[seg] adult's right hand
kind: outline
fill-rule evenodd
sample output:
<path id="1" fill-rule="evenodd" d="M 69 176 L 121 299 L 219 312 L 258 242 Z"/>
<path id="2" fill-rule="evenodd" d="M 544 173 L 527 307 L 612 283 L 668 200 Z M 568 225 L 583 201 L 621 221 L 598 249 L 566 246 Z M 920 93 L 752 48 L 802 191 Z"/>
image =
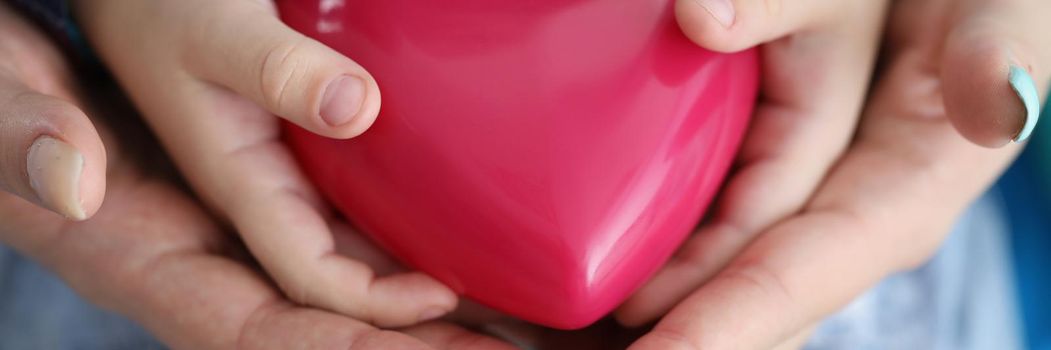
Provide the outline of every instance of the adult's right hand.
<path id="1" fill-rule="evenodd" d="M 431 323 L 399 331 L 382 330 L 348 317 L 296 304 L 286 298 L 249 260 L 234 236 L 218 224 L 178 183 L 159 148 L 129 110 L 93 110 L 78 100 L 73 78 L 60 55 L 48 41 L 0 1 L 0 44 L 3 61 L 0 85 L 4 87 L 0 124 L 0 163 L 6 187 L 30 197 L 29 182 L 18 182 L 25 152 L 38 133 L 66 143 L 58 154 L 80 152 L 84 157 L 85 179 L 108 179 L 107 200 L 89 221 L 72 222 L 9 193 L 0 193 L 0 241 L 52 269 L 75 290 L 93 302 L 132 318 L 173 348 L 182 349 L 444 349 L 500 349 L 508 346 L 449 324 Z M 343 227 L 335 232 L 342 252 L 373 264 L 378 271 L 396 268 L 380 253 L 367 249 L 367 241 Z M 95 96 L 96 107 L 122 105 L 121 95 Z M 94 84 L 92 91 L 107 90 L 104 82 Z M 89 119 L 87 115 L 110 117 Z M 108 155 L 101 151 L 104 141 Z"/>

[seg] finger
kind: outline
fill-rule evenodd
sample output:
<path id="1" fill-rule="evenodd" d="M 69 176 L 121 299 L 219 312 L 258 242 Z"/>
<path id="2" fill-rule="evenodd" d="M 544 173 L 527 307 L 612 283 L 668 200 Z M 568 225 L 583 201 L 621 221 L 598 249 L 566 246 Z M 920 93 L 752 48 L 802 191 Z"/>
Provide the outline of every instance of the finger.
<path id="1" fill-rule="evenodd" d="M 742 50 L 798 32 L 804 32 L 815 27 L 826 24 L 840 16 L 846 17 L 852 14 L 844 12 L 858 11 L 864 7 L 854 6 L 866 1 L 843 1 L 831 2 L 816 0 L 789 1 L 781 0 L 676 0 L 675 11 L 678 22 L 684 33 L 696 43 L 710 50 L 722 52 L 734 52 Z"/>
<path id="2" fill-rule="evenodd" d="M 253 192 L 259 195 L 245 195 L 243 201 L 229 206 L 231 216 L 251 251 L 289 296 L 302 303 L 334 310 L 385 327 L 394 327 L 408 325 L 438 317 L 455 308 L 456 296 L 437 281 L 421 273 L 404 273 L 377 277 L 370 266 L 337 254 L 327 222 L 318 214 L 318 210 L 292 191 L 250 181 L 238 189 L 246 193 Z"/>
<path id="3" fill-rule="evenodd" d="M 883 7 L 879 2 L 865 2 L 869 9 L 858 18 L 845 18 L 849 24 L 825 28 L 818 32 L 799 34 L 763 46 L 763 79 L 759 104 L 738 158 L 738 168 L 730 177 L 713 210 L 713 214 L 654 278 L 627 301 L 616 313 L 618 320 L 627 325 L 638 325 L 654 319 L 668 310 L 720 269 L 760 232 L 777 221 L 799 210 L 850 141 L 865 97 L 874 61 Z"/>
<path id="4" fill-rule="evenodd" d="M 379 276 L 391 275 L 396 273 L 405 272 L 406 268 L 376 245 L 374 242 L 345 223 L 336 221 L 331 224 L 333 234 L 335 242 L 335 252 L 340 255 L 348 257 L 366 264 Z"/>
<path id="5" fill-rule="evenodd" d="M 276 121 L 266 112 L 228 91 L 191 83 L 179 89 L 173 88 L 169 100 L 146 111 L 156 129 L 165 131 L 161 136 L 192 183 L 230 219 L 253 255 L 293 301 L 334 311 L 385 327 L 404 326 L 436 318 L 455 308 L 457 297 L 453 292 L 435 280 L 421 273 L 401 273 L 377 278 L 369 266 L 336 253 L 336 243 L 318 196 L 300 171 L 288 149 L 280 139 Z M 217 114 L 223 118 L 187 118 L 179 116 L 195 116 Z"/>
<path id="6" fill-rule="evenodd" d="M 351 138 L 365 131 L 376 118 L 380 105 L 380 91 L 373 77 L 355 62 L 320 43 L 291 30 L 277 18 L 272 9 L 262 6 L 263 2 L 239 0 L 219 2 L 208 1 L 200 5 L 211 8 L 210 14 L 195 19 L 203 28 L 190 38 L 186 63 L 192 71 L 200 77 L 227 87 L 251 99 L 271 112 L 317 134 L 335 138 Z"/>
<path id="7" fill-rule="evenodd" d="M 407 334 L 417 338 L 423 341 L 436 349 L 461 350 L 499 350 L 503 349 L 508 350 L 515 349 L 515 347 L 491 337 L 476 333 L 455 325 L 447 323 L 428 323 L 415 326 L 402 330 Z"/>
<path id="8" fill-rule="evenodd" d="M 68 101 L 40 93 L 22 84 L 19 78 L 9 71 L 0 70 L 0 188 L 72 220 L 84 220 L 94 215 L 101 205 L 105 191 L 106 154 L 103 145 L 90 120 L 81 110 Z"/>
<path id="9" fill-rule="evenodd" d="M 1011 141 L 1021 142 L 1028 138 L 1037 122 L 1043 100 L 1037 91 L 1051 83 L 1051 68 L 1044 64 L 1051 61 L 1050 42 L 1043 33 L 1044 14 L 1051 10 L 1051 3 L 1032 1 L 999 1 L 974 0 L 964 2 L 961 18 L 949 35 L 943 57 L 942 74 L 945 104 L 950 119 L 962 135 L 977 144 L 988 147 L 999 147 Z"/>
<path id="10" fill-rule="evenodd" d="M 907 87 L 917 83 L 920 63 L 910 68 L 891 67 L 873 99 L 857 143 L 833 171 L 801 215 L 767 230 L 722 272 L 680 304 L 637 344 L 637 349 L 647 349 L 658 344 L 688 348 L 767 348 L 774 346 L 844 305 L 857 295 L 891 272 L 916 266 L 932 254 L 950 227 L 953 218 L 986 187 L 1013 156 L 1010 150 L 994 152 L 972 146 L 955 134 L 943 115 L 931 117 L 924 101 L 918 101 Z"/>

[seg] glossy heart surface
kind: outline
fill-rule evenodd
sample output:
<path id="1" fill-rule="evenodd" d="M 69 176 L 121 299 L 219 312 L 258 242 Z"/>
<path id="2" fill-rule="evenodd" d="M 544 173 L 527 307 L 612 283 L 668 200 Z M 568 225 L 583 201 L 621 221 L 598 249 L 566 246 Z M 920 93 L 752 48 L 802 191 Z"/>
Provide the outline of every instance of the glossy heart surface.
<path id="1" fill-rule="evenodd" d="M 278 0 L 279 11 L 285 23 L 358 61 L 376 77 L 384 96 L 378 121 L 362 136 L 346 141 L 326 139 L 287 124 L 286 137 L 308 175 L 332 203 L 357 227 L 409 266 L 425 271 L 467 297 L 528 321 L 563 329 L 584 327 L 611 311 L 660 267 L 696 225 L 724 179 L 744 133 L 757 94 L 759 60 L 754 50 L 730 55 L 711 53 L 692 44 L 675 24 L 671 0 L 444 0 Z"/>

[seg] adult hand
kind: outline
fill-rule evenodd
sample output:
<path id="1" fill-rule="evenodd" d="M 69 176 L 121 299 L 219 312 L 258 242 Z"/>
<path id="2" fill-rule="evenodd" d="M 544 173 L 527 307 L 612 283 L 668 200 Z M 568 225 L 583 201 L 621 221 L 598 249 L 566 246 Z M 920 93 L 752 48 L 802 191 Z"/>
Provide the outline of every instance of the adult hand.
<path id="1" fill-rule="evenodd" d="M 0 117 L 21 119 L 4 121 L 4 133 L 21 126 L 33 126 L 59 140 L 70 140 L 71 147 L 85 154 L 85 169 L 98 169 L 97 178 L 108 177 L 107 201 L 89 221 L 69 222 L 12 194 L 0 193 L 0 240 L 53 270 L 76 290 L 94 302 L 128 316 L 146 327 L 163 341 L 177 349 L 279 349 L 298 348 L 321 349 L 501 349 L 509 346 L 449 324 L 431 323 L 399 331 L 382 330 L 352 318 L 295 304 L 282 295 L 250 262 L 239 243 L 172 179 L 172 170 L 149 134 L 128 109 L 113 108 L 124 104 L 111 83 L 93 82 L 91 92 L 111 92 L 89 99 L 78 98 L 73 78 L 58 52 L 41 36 L 0 2 L 0 58 L 3 63 L 0 84 L 6 88 L 27 86 L 0 105 Z M 344 227 L 336 229 L 337 249 L 384 270 L 397 270 L 391 261 L 369 247 L 367 241 Z M 0 150 L 26 149 L 33 137 L 7 137 L 0 137 Z M 109 117 L 88 119 L 78 106 L 93 116 Z M 83 100 L 97 101 L 94 109 Z M 103 140 L 109 154 L 101 154 Z M 6 173 L 10 163 L 2 163 Z"/>
<path id="2" fill-rule="evenodd" d="M 933 0 L 929 1 L 899 1 L 893 6 L 886 46 L 886 64 L 868 104 L 856 139 L 800 213 L 767 229 L 715 277 L 696 290 L 660 321 L 653 330 L 634 344 L 634 349 L 681 349 L 770 348 L 805 335 L 805 330 L 892 272 L 912 268 L 926 261 L 939 245 L 959 214 L 990 185 L 1017 153 L 1019 145 L 991 151 L 969 143 L 953 128 L 953 122 L 973 118 L 1012 120 L 1012 125 L 986 134 L 999 144 L 1016 134 L 1026 110 L 1008 79 L 1012 64 L 1028 70 L 1043 89 L 1050 80 L 1047 68 L 1051 61 L 1051 43 L 1040 29 L 1051 4 L 1043 1 Z M 692 269 L 711 270 L 707 262 L 697 261 Z"/>
<path id="3" fill-rule="evenodd" d="M 74 0 L 75 13 L 92 44 L 118 78 L 191 185 L 222 219 L 230 220 L 253 255 L 287 295 L 296 302 L 337 312 L 381 326 L 404 326 L 438 317 L 456 307 L 457 295 L 436 280 L 421 273 L 403 273 L 377 279 L 368 265 L 336 253 L 332 227 L 340 224 L 298 168 L 290 152 L 280 138 L 280 117 L 321 135 L 337 138 L 351 138 L 369 127 L 379 111 L 380 95 L 375 80 L 359 65 L 331 49 L 288 28 L 276 16 L 271 1 L 241 0 L 122 1 L 118 0 Z"/>
<path id="4" fill-rule="evenodd" d="M 761 44 L 762 76 L 760 97 L 751 126 L 739 154 L 736 170 L 730 175 L 725 189 L 712 207 L 712 214 L 661 271 L 617 311 L 618 320 L 628 325 L 640 325 L 661 316 L 722 268 L 762 231 L 800 210 L 824 178 L 853 135 L 870 82 L 886 8 L 886 0 L 806 0 L 796 1 L 766 0 L 680 0 L 676 2 L 677 19 L 685 34 L 701 46 L 718 51 L 736 51 Z"/>
<path id="5" fill-rule="evenodd" d="M 0 19 L 0 31 L 5 37 L 0 42 L 0 190 L 19 197 L 71 219 L 83 220 L 93 216 L 103 201 L 105 186 L 106 154 L 98 134 L 84 113 L 69 102 L 73 97 L 57 83 L 59 79 L 37 79 L 41 76 L 70 76 L 59 55 L 35 55 L 39 50 L 35 46 L 43 41 L 39 34 L 4 7 Z"/>

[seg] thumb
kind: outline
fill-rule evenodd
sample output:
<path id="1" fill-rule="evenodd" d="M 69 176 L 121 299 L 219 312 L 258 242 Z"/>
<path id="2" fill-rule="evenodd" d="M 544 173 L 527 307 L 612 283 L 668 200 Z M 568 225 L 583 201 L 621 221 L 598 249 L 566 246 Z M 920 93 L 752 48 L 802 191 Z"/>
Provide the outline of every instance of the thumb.
<path id="1" fill-rule="evenodd" d="M 203 32 L 203 36 L 189 41 L 194 47 L 189 51 L 203 53 L 188 57 L 189 68 L 201 78 L 225 86 L 252 100 L 272 113 L 317 134 L 334 138 L 344 139 L 356 136 L 371 126 L 380 109 L 380 91 L 375 79 L 357 63 L 328 47 L 293 30 L 279 20 L 272 9 L 249 1 L 212 2 L 204 6 L 213 6 L 215 16 L 199 19 L 216 26 L 215 30 Z"/>
<path id="2" fill-rule="evenodd" d="M 0 73 L 0 189 L 20 197 L 73 220 L 84 220 L 92 216 L 102 204 L 105 190 L 106 155 L 103 145 L 91 122 L 82 111 L 67 101 L 31 90 L 10 74 Z"/>
<path id="3" fill-rule="evenodd" d="M 1041 30 L 1043 20 L 1041 16 L 1051 10 L 1051 3 L 1019 1 L 982 1 L 967 1 L 955 28 L 950 29 L 944 52 L 941 75 L 946 113 L 954 126 L 968 140 L 985 147 L 1000 147 L 1011 141 L 1021 142 L 1028 138 L 1038 121 L 1042 100 L 1040 94 L 1051 79 L 1051 73 L 1048 69 L 1050 55 L 1048 41 Z"/>
<path id="4" fill-rule="evenodd" d="M 801 31 L 824 25 L 829 25 L 834 21 L 849 17 L 844 14 L 853 11 L 872 11 L 871 6 L 865 5 L 865 0 L 830 1 L 820 0 L 797 0 L 793 1 L 777 0 L 676 0 L 675 5 L 675 13 L 678 22 L 685 35 L 699 45 L 707 49 L 720 52 L 736 52 Z"/>

